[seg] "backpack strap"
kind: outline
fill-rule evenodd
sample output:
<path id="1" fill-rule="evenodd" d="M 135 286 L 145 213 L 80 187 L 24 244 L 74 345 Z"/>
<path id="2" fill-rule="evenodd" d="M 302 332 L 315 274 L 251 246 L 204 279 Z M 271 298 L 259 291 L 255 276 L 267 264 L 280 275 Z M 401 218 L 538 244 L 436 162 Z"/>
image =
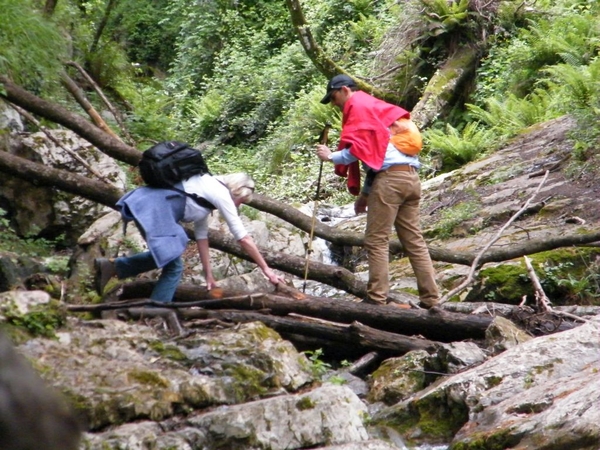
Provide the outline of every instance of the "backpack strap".
<path id="1" fill-rule="evenodd" d="M 216 209 L 216 207 L 210 202 L 204 198 L 196 194 L 190 193 L 187 192 L 183 190 L 173 186 L 174 187 L 165 188 L 167 189 L 176 191 L 188 197 L 193 199 L 199 206 L 206 208 L 212 211 Z"/>

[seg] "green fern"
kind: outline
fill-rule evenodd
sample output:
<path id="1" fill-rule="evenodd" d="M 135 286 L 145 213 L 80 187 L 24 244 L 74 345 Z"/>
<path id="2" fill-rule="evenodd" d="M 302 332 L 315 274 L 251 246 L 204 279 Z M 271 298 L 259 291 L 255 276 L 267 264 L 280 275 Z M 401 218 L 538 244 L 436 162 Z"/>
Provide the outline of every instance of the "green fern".
<path id="1" fill-rule="evenodd" d="M 594 66 L 574 66 L 566 64 L 562 64 L 547 68 L 544 72 L 553 78 L 545 80 L 549 87 L 557 91 L 562 90 L 568 92 L 568 97 L 575 101 L 579 107 L 589 107 L 600 98 L 600 85 L 598 69 L 600 63 L 597 62 Z"/>
<path id="2" fill-rule="evenodd" d="M 461 131 L 447 123 L 444 131 L 437 129 L 432 129 L 424 131 L 424 137 L 427 144 L 430 149 L 430 153 L 437 153 L 441 158 L 444 171 L 454 169 L 474 160 L 483 155 L 497 146 L 498 140 L 493 131 L 486 129 L 477 122 L 469 122 Z"/>
<path id="3" fill-rule="evenodd" d="M 430 23 L 429 29 L 431 34 L 435 36 L 450 32 L 459 27 L 463 26 L 467 20 L 469 16 L 468 8 L 469 4 L 468 0 L 451 1 L 443 0 L 420 0 L 425 8 L 424 13 Z"/>
<path id="4" fill-rule="evenodd" d="M 486 124 L 497 136 L 510 137 L 515 135 L 532 125 L 555 118 L 565 113 L 553 100 L 553 95 L 547 91 L 539 89 L 524 98 L 519 98 L 511 93 L 505 99 L 501 100 L 496 97 L 488 99 L 485 104 L 485 108 L 470 104 L 466 105 L 472 120 Z"/>

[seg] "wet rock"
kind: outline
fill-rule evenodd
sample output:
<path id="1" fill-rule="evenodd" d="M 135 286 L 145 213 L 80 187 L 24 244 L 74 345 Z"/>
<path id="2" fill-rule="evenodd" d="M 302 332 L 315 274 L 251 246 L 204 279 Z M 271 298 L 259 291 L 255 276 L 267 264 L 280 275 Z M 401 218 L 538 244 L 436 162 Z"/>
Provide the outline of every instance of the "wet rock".
<path id="1" fill-rule="evenodd" d="M 494 320 L 486 331 L 486 346 L 493 354 L 497 354 L 514 347 L 531 339 L 532 337 L 517 326 L 511 321 L 499 316 L 494 318 Z"/>

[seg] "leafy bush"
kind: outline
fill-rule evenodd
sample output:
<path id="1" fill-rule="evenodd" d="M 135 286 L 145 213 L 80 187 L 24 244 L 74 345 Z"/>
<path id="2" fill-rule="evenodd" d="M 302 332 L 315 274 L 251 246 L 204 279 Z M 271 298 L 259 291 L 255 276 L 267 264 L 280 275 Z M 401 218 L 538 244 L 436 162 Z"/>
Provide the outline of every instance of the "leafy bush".
<path id="1" fill-rule="evenodd" d="M 126 125 L 131 134 L 135 136 L 142 150 L 150 146 L 150 142 L 179 138 L 177 131 L 178 126 L 177 122 L 173 117 L 173 111 L 174 105 L 173 100 L 165 90 L 157 83 L 150 83 L 143 80 L 124 80 L 119 83 L 117 88 L 121 95 L 129 100 L 133 108 L 125 114 Z"/>
<path id="2" fill-rule="evenodd" d="M 574 109 L 587 110 L 592 110 L 596 109 L 596 114 L 600 113 L 600 83 L 600 58 L 596 57 L 590 65 L 580 65 L 576 66 L 565 64 L 561 64 L 547 68 L 544 72 L 549 76 L 543 80 L 549 90 L 560 93 L 559 97 L 566 101 L 569 101 L 569 105 L 565 109 L 571 111 Z"/>
<path id="3" fill-rule="evenodd" d="M 173 60 L 174 55 L 173 51 L 181 23 L 181 17 L 169 13 L 168 7 L 171 2 L 167 0 L 155 0 L 151 2 L 144 0 L 129 0 L 125 2 L 119 2 L 107 26 L 107 33 L 125 50 L 130 61 L 156 69 L 163 73 L 167 72 Z"/>
<path id="4" fill-rule="evenodd" d="M 323 349 L 317 349 L 313 351 L 307 350 L 303 352 L 306 356 L 310 362 L 310 368 L 314 376 L 318 379 L 322 379 L 328 373 L 332 370 L 332 365 L 322 360 L 323 353 Z"/>
<path id="5" fill-rule="evenodd" d="M 600 31 L 597 26 L 597 17 L 600 12 L 600 6 L 596 3 L 586 8 L 579 2 L 554 2 L 550 11 L 540 8 L 538 14 L 529 17 L 528 26 L 515 30 L 516 36 L 501 35 L 500 39 L 496 39 L 478 71 L 478 85 L 474 103 L 478 104 L 487 98 L 512 94 L 520 98 L 527 96 L 535 89 L 539 80 L 544 77 L 544 69 L 562 63 L 573 65 L 584 65 L 589 63 L 597 48 Z"/>

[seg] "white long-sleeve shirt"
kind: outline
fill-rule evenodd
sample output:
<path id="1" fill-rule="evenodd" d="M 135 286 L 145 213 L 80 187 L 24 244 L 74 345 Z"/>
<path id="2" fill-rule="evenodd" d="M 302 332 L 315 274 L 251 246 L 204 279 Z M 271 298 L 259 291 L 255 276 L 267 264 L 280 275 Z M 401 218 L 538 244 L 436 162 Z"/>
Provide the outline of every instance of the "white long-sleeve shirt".
<path id="1" fill-rule="evenodd" d="M 195 175 L 182 182 L 183 188 L 186 192 L 195 194 L 204 198 L 215 206 L 226 222 L 232 234 L 237 241 L 244 238 L 248 233 L 239 215 L 228 188 L 211 175 L 207 174 L 203 175 Z M 191 198 L 187 196 L 183 221 L 186 222 L 193 222 L 194 226 L 195 240 L 208 238 L 208 221 L 211 210 L 199 205 Z"/>

